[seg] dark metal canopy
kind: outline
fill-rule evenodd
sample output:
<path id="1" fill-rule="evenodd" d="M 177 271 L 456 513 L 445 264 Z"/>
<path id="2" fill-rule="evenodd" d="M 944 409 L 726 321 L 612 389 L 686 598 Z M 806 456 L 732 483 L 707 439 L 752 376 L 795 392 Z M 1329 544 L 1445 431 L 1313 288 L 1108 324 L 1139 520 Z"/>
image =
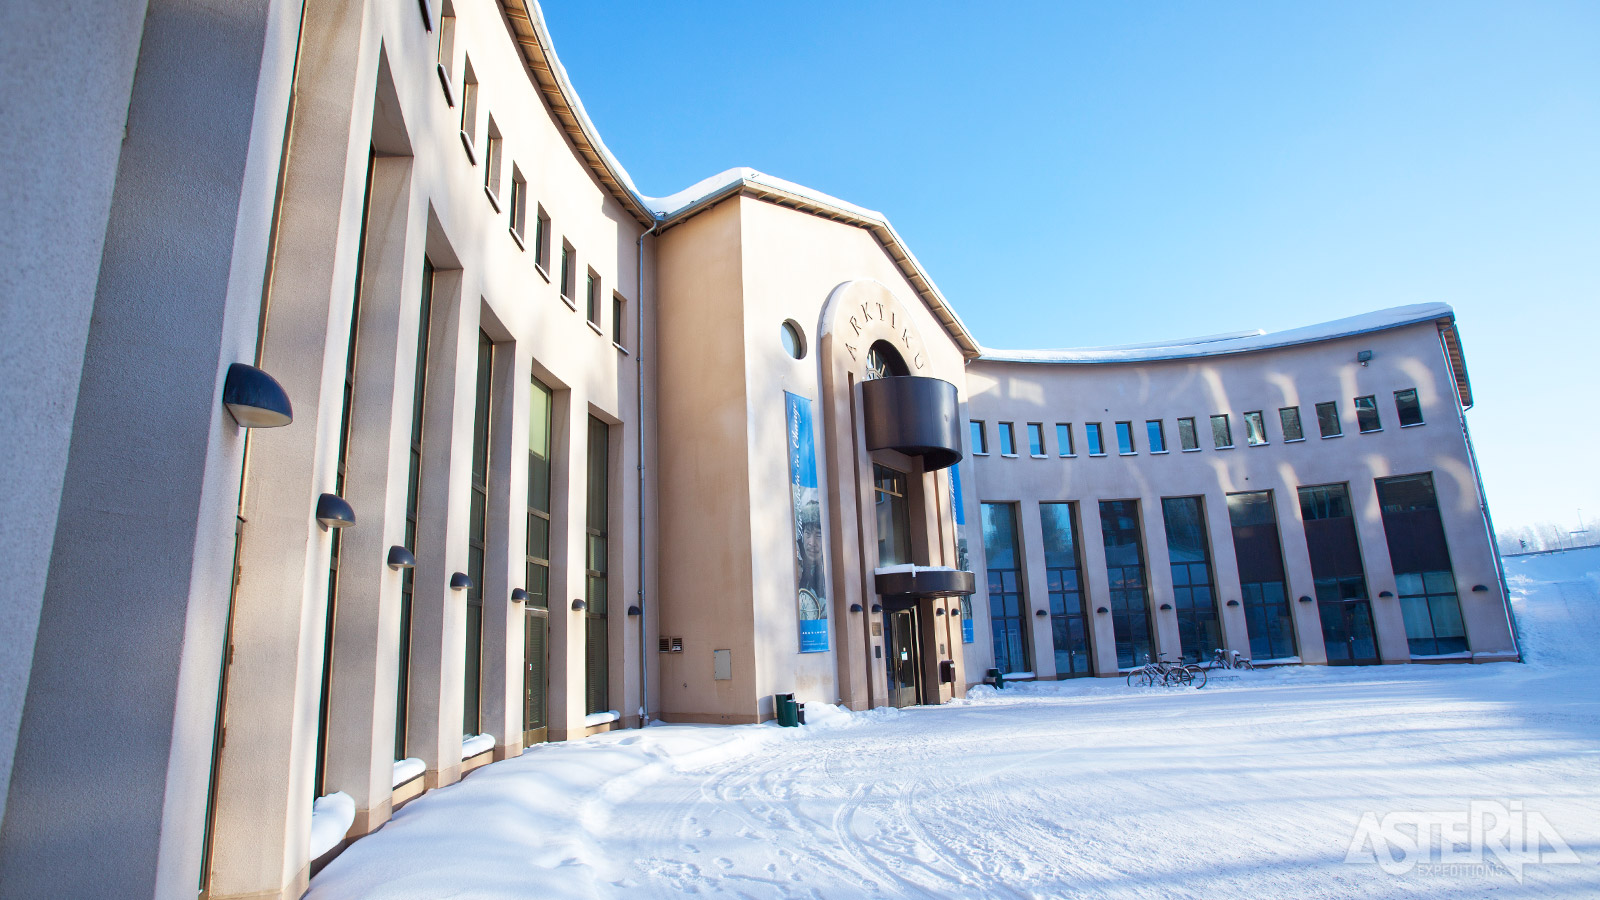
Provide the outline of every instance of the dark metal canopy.
<path id="1" fill-rule="evenodd" d="M 892 449 L 909 455 L 922 457 L 925 471 L 933 471 L 950 467 L 962 459 L 957 391 L 954 385 L 940 379 L 918 376 L 891 376 L 862 382 L 866 438 L 868 450 Z"/>
<path id="2" fill-rule="evenodd" d="M 875 586 L 877 593 L 885 599 L 900 598 L 945 597 L 971 595 L 975 590 L 975 579 L 973 573 L 950 568 L 918 568 L 911 570 L 900 570 L 875 573 Z"/>

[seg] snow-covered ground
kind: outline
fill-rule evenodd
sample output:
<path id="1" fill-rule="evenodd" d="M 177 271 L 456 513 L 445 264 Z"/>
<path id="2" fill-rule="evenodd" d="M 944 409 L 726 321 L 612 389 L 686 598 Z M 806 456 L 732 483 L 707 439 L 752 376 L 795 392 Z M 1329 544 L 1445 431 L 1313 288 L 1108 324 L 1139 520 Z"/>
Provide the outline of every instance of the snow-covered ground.
<path id="1" fill-rule="evenodd" d="M 961 897 L 972 898 L 1160 898 L 1600 897 L 1600 549 L 1506 560 L 1528 663 L 1353 668 L 1295 667 L 1216 678 L 1203 690 L 1130 689 L 1118 681 L 1087 679 L 975 691 L 967 701 L 941 707 L 853 714 L 810 705 L 806 728 L 660 726 L 534 749 L 411 802 L 378 832 L 355 843 L 312 881 L 309 898 L 640 898 L 695 894 L 753 898 Z M 1488 823 L 1488 838 L 1473 843 L 1468 814 Z M 1531 853 L 1514 854 L 1524 833 L 1544 836 Z M 1407 857 L 1401 848 L 1421 827 L 1421 849 Z"/>

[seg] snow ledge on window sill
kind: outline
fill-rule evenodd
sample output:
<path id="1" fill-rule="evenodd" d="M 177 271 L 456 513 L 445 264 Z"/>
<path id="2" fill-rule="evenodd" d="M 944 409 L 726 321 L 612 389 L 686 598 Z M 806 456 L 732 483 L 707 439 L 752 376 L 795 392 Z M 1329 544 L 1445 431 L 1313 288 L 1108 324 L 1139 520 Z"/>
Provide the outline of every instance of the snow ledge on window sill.
<path id="1" fill-rule="evenodd" d="M 582 725 L 586 728 L 609 724 L 620 720 L 620 714 L 616 709 L 592 714 L 585 717 Z"/>

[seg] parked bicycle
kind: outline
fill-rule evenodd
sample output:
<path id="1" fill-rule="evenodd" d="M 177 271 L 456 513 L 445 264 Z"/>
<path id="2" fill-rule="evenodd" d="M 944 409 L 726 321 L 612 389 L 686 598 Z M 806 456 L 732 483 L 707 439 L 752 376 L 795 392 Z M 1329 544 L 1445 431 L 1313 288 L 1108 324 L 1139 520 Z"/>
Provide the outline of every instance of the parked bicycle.
<path id="1" fill-rule="evenodd" d="M 1141 685 L 1152 686 L 1158 683 L 1164 686 L 1175 686 L 1203 688 L 1207 680 L 1206 668 L 1196 664 L 1168 660 L 1163 657 L 1157 660 L 1151 660 L 1150 654 L 1145 654 L 1146 663 L 1128 672 L 1127 681 L 1129 686 Z"/>
<path id="2" fill-rule="evenodd" d="M 1230 651 L 1223 648 L 1214 648 L 1211 668 L 1254 670 L 1251 659 L 1242 655 L 1239 651 Z"/>

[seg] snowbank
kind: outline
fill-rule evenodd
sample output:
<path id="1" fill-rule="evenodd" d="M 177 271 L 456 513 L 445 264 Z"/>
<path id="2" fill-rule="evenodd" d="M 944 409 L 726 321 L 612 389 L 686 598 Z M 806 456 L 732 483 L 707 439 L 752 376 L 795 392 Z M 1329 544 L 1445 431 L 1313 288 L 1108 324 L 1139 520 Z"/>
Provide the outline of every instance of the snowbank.
<path id="1" fill-rule="evenodd" d="M 463 737 L 462 748 L 462 759 L 465 760 L 494 748 L 494 735 L 485 734 Z"/>
<path id="2" fill-rule="evenodd" d="M 395 761 L 393 765 L 392 787 L 397 787 L 425 773 L 425 763 L 420 758 L 410 757 L 402 760 Z"/>
<path id="3" fill-rule="evenodd" d="M 334 848 L 343 840 L 354 820 L 355 806 L 353 798 L 341 791 L 316 799 L 313 804 L 310 834 L 310 859 L 315 860 Z"/>

